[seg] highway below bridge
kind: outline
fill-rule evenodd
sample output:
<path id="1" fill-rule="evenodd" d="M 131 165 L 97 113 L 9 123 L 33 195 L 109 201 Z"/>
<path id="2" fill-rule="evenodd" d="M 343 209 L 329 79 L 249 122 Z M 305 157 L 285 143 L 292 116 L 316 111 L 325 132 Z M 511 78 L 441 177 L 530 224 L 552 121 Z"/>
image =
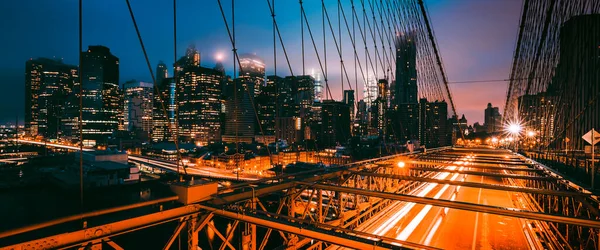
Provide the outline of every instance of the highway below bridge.
<path id="1" fill-rule="evenodd" d="M 473 249 L 596 249 L 600 247 L 598 236 L 600 227 L 598 197 L 538 163 L 508 150 L 488 148 L 439 148 L 416 154 L 402 154 L 348 164 L 343 166 L 260 179 L 218 188 L 215 182 L 197 181 L 171 184 L 176 196 L 159 200 L 91 212 L 15 229 L 0 233 L 0 249 L 44 249 L 88 247 L 98 249 L 120 249 L 127 235 L 169 222 L 174 226 L 157 249 L 176 249 L 174 242 L 179 238 L 190 249 L 274 249 Z M 160 208 L 154 212 L 123 218 L 107 223 L 86 223 L 87 227 L 64 231 L 47 229 L 75 221 L 90 221 L 97 217 L 111 218 L 116 214 L 130 209 L 169 203 L 169 209 Z M 140 239 L 129 237 L 128 241 L 144 241 L 144 237 L 137 234 Z M 14 238 L 25 239 L 15 242 Z"/>

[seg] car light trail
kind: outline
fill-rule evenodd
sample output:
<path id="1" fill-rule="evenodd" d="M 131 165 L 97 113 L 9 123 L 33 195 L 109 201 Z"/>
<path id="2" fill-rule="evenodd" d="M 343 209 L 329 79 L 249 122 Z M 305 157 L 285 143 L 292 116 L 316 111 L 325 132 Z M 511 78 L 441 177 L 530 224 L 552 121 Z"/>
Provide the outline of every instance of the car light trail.
<path id="1" fill-rule="evenodd" d="M 408 238 L 422 221 L 424 218 L 429 212 L 433 206 L 431 205 L 426 205 L 403 230 L 396 238 L 396 239 L 404 241 L 406 241 Z M 439 199 L 446 191 L 449 187 L 450 186 L 449 184 L 445 184 L 441 190 L 434 196 L 434 199 Z M 460 174 L 458 173 L 457 173 L 452 176 L 451 181 L 453 181 L 457 179 Z"/>

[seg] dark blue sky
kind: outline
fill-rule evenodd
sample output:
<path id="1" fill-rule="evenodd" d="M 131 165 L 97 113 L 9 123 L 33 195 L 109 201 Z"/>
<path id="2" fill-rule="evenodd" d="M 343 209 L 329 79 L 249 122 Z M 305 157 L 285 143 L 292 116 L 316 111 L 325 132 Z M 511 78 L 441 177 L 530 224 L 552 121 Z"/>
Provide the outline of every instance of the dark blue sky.
<path id="1" fill-rule="evenodd" d="M 452 1 L 426 0 L 447 73 L 450 81 L 504 79 L 508 78 L 522 1 L 518 0 L 458 0 Z M 64 58 L 65 63 L 77 64 L 78 38 L 77 0 L 21 0 L 3 2 L 0 11 L 2 36 L 0 43 L 0 90 L 0 123 L 14 121 L 15 116 L 23 117 L 24 91 L 24 65 L 29 58 L 44 57 Z M 129 15 L 125 0 L 84 0 L 84 28 L 83 37 L 84 50 L 89 45 L 106 45 L 120 60 L 121 82 L 131 79 L 151 81 L 135 31 Z M 188 45 L 195 44 L 202 54 L 202 65 L 213 67 L 216 54 L 224 54 L 225 67 L 231 72 L 231 48 L 216 0 L 178 0 L 178 56 L 182 55 Z M 171 0 L 130 0 L 153 67 L 162 59 L 170 66 L 173 61 L 173 16 Z M 273 56 L 271 20 L 266 0 L 237 0 L 236 5 L 236 28 L 239 53 L 255 53 L 266 61 L 268 74 L 273 74 Z M 502 82 L 457 84 L 451 86 L 459 113 L 465 113 L 470 123 L 483 120 L 483 110 L 488 101 L 502 108 L 506 92 L 506 84 Z M 277 19 L 295 74 L 302 74 L 300 60 L 299 7 L 297 0 L 276 0 Z M 327 44 L 330 81 L 334 98 L 341 98 L 339 60 L 332 41 Z M 320 26 L 321 17 L 320 1 L 308 0 L 304 4 L 316 39 L 322 41 Z M 307 38 L 306 43 L 306 56 L 307 74 L 312 69 L 319 70 L 312 46 Z M 283 53 L 279 49 L 277 63 L 278 75 L 290 75 Z M 329 0 L 328 7 L 332 19 L 336 15 L 337 1 Z M 344 60 L 351 63 L 352 57 L 349 51 L 344 54 Z M 342 45 L 347 49 L 352 45 L 346 37 Z M 230 1 L 223 1 L 226 11 L 230 9 Z M 345 6 L 349 10 L 349 1 L 343 1 Z"/>

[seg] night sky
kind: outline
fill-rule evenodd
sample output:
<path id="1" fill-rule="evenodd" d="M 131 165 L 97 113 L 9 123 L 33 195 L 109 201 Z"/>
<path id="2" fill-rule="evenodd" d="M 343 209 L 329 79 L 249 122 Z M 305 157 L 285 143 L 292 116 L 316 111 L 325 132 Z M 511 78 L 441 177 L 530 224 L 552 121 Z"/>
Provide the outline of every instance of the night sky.
<path id="1" fill-rule="evenodd" d="M 462 81 L 507 79 L 509 76 L 522 2 L 518 0 L 456 0 L 452 1 L 426 0 L 446 71 L 450 82 Z M 13 122 L 17 114 L 22 120 L 24 109 L 24 65 L 29 58 L 46 57 L 63 58 L 65 63 L 76 65 L 78 46 L 78 5 L 76 0 L 21 0 L 3 2 L 0 11 L 1 27 L 0 52 L 0 123 Z M 151 77 L 146 65 L 127 7 L 125 0 L 84 0 L 84 27 L 83 38 L 84 50 L 90 45 L 106 45 L 120 60 L 121 83 L 131 79 L 151 82 Z M 204 66 L 213 67 L 218 54 L 223 55 L 226 69 L 231 75 L 232 67 L 231 45 L 216 0 L 178 0 L 177 57 L 181 56 L 188 45 L 193 44 L 200 50 Z M 173 13 L 171 0 L 130 0 L 153 68 L 161 59 L 170 66 L 173 62 Z M 237 0 L 236 5 L 236 33 L 239 53 L 254 53 L 264 59 L 267 66 L 267 74 L 274 74 L 273 59 L 272 22 L 266 0 Z M 465 114 L 470 123 L 483 122 L 483 112 L 488 102 L 502 109 L 506 93 L 506 82 L 452 83 L 451 88 L 459 114 Z M 302 74 L 301 59 L 300 18 L 298 1 L 286 0 L 276 0 L 277 19 L 291 62 L 295 75 Z M 330 84 L 334 98 L 341 100 L 339 58 L 331 40 L 327 45 Z M 305 7 L 317 43 L 322 43 L 320 1 L 306 0 Z M 312 69 L 320 72 L 311 43 L 305 33 L 307 74 Z M 277 60 L 277 75 L 291 75 L 280 48 Z M 344 34 L 344 61 L 353 63 L 349 39 Z M 328 10 L 331 18 L 336 18 L 337 1 L 329 1 Z M 224 1 L 224 7 L 229 13 L 231 1 Z M 353 78 L 353 64 L 347 68 Z M 350 5 L 348 0 L 344 7 L 349 10 Z"/>

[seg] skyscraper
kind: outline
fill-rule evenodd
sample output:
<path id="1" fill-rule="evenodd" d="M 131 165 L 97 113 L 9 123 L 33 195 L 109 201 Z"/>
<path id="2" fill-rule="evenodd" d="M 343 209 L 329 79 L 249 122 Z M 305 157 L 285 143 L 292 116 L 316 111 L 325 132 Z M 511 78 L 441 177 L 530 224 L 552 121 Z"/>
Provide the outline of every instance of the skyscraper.
<path id="1" fill-rule="evenodd" d="M 485 110 L 485 124 L 487 131 L 487 133 L 494 133 L 501 132 L 502 128 L 501 119 L 502 121 L 501 116 L 499 112 L 499 108 L 497 107 L 492 107 L 492 103 L 488 103 L 487 107 Z"/>
<path id="2" fill-rule="evenodd" d="M 391 102 L 390 106 L 392 111 L 389 115 L 395 137 L 399 140 L 404 142 L 410 140 L 415 140 L 421 137 L 420 135 L 419 120 L 420 114 L 425 114 L 419 111 L 417 76 L 416 63 L 417 50 L 413 33 L 398 35 L 395 42 L 396 50 L 396 63 L 395 80 L 392 85 L 391 94 L 390 98 Z"/>
<path id="3" fill-rule="evenodd" d="M 417 50 L 413 32 L 396 37 L 396 70 L 395 81 L 392 99 L 393 105 L 398 106 L 404 103 L 418 103 L 418 96 L 417 77 L 416 62 Z"/>
<path id="4" fill-rule="evenodd" d="M 251 81 L 255 91 L 254 96 L 258 95 L 258 93 L 261 89 L 260 87 L 265 84 L 265 64 L 263 60 L 257 56 L 252 54 L 243 54 L 239 56 L 239 58 L 241 67 L 239 71 L 239 78 L 245 79 L 245 81 Z"/>
<path id="5" fill-rule="evenodd" d="M 168 140 L 173 141 L 176 133 L 175 120 L 175 116 L 176 104 L 175 99 L 176 86 L 174 78 L 165 78 L 159 83 L 157 82 L 158 95 L 154 95 L 153 121 L 152 138 L 153 142 L 158 142 Z"/>
<path id="6" fill-rule="evenodd" d="M 176 82 L 177 93 L 178 117 L 179 134 L 182 139 L 193 142 L 199 145 L 206 145 L 212 142 L 221 140 L 221 121 L 220 117 L 222 88 L 221 85 L 224 75 L 220 71 L 200 66 L 200 54 L 193 46 L 187 49 L 186 55 L 178 60 L 176 67 L 178 70 Z"/>
<path id="7" fill-rule="evenodd" d="M 263 138 L 258 141 L 266 142 L 274 142 L 275 138 L 275 123 L 277 104 L 277 89 L 283 80 L 281 77 L 275 76 L 268 76 L 266 85 L 262 86 L 259 95 L 254 99 L 259 120 L 260 123 L 256 127 L 256 136 Z"/>
<path id="8" fill-rule="evenodd" d="M 137 81 L 133 80 L 125 83 L 123 87 L 124 97 L 124 126 L 127 131 L 133 132 L 141 138 L 144 139 L 148 139 L 151 137 L 151 133 L 153 126 L 153 103 L 154 99 L 153 84 L 151 83 Z"/>
<path id="9" fill-rule="evenodd" d="M 314 101 L 317 102 L 321 102 L 323 99 L 323 88 L 321 75 L 320 73 L 316 73 L 314 69 L 311 70 L 311 75 L 314 80 Z"/>
<path id="10" fill-rule="evenodd" d="M 435 147 L 445 146 L 449 144 L 447 140 L 448 128 L 448 106 L 446 102 L 442 101 L 428 102 L 426 98 L 421 98 L 419 105 L 419 139 L 420 143 L 428 148 Z"/>
<path id="11" fill-rule="evenodd" d="M 381 136 L 386 136 L 388 131 L 387 130 L 388 124 L 387 117 L 388 105 L 387 101 L 388 101 L 387 95 L 388 91 L 388 82 L 384 79 L 379 79 L 377 86 L 378 92 L 378 96 L 373 105 L 371 109 L 372 111 L 371 117 L 372 127 L 376 129 L 378 134 Z"/>
<path id="12" fill-rule="evenodd" d="M 225 132 L 222 138 L 223 142 L 248 143 L 252 143 L 255 133 L 255 121 L 256 117 L 251 99 L 255 92 L 255 82 L 251 81 L 246 78 L 238 78 L 233 80 L 233 84 L 229 85 L 228 95 L 225 101 L 226 111 L 226 115 Z"/>
<path id="13" fill-rule="evenodd" d="M 122 111 L 122 96 L 118 85 L 119 77 L 119 59 L 115 56 L 111 54 L 110 49 L 104 46 L 96 45 L 98 46 L 89 46 L 88 50 L 81 53 L 82 61 L 80 68 L 82 76 L 83 100 L 83 120 L 82 120 L 84 144 L 91 145 L 98 144 L 106 144 L 110 136 L 118 129 L 119 123 L 118 117 Z M 71 113 L 71 117 L 75 117 L 74 120 L 78 120 L 78 112 Z"/>
<path id="14" fill-rule="evenodd" d="M 64 116 L 67 105 L 67 97 L 73 93 L 74 85 L 78 82 L 77 67 L 65 64 L 60 60 L 44 58 L 31 59 L 26 62 L 25 71 L 25 127 L 31 135 L 40 135 L 46 138 L 58 138 L 61 134 L 61 120 Z"/>
<path id="15" fill-rule="evenodd" d="M 355 105 L 354 90 L 344 90 L 343 102 L 348 105 L 349 105 L 350 109 L 350 115 L 353 121 L 355 117 Z"/>
<path id="16" fill-rule="evenodd" d="M 349 106 L 342 102 L 338 102 L 331 100 L 326 100 L 316 105 L 321 105 L 321 118 L 319 123 L 315 127 L 317 144 L 320 147 L 332 147 L 346 142 L 351 137 L 350 116 L 350 110 Z"/>
<path id="17" fill-rule="evenodd" d="M 368 133 L 368 124 L 369 126 L 368 114 L 367 105 L 363 98 L 358 103 L 358 107 L 355 118 L 356 118 L 354 123 L 353 126 L 353 135 L 361 136 L 369 134 Z"/>
<path id="18" fill-rule="evenodd" d="M 367 104 L 367 108 L 370 108 L 374 103 L 378 96 L 378 90 L 377 81 L 373 76 L 369 75 L 367 78 L 363 92 L 363 98 Z"/>
<path id="19" fill-rule="evenodd" d="M 162 83 L 164 79 L 168 77 L 168 72 L 166 64 L 162 61 L 159 61 L 159 62 L 156 69 L 156 75 L 155 80 L 157 85 L 161 84 Z"/>

